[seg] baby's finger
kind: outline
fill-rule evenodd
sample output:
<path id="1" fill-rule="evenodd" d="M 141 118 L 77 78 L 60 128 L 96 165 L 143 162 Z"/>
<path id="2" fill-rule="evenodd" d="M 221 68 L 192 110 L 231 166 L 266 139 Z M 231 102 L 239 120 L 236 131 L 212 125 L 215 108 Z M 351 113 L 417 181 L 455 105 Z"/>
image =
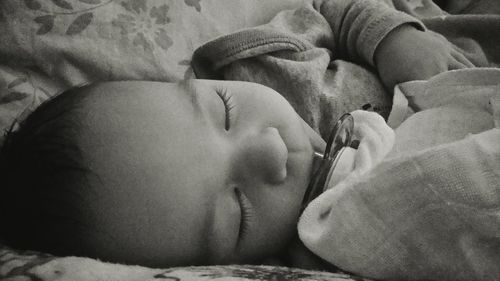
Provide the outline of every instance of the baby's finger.
<path id="1" fill-rule="evenodd" d="M 452 50 L 451 53 L 452 57 L 456 59 L 458 61 L 465 65 L 466 67 L 471 68 L 476 66 L 470 61 L 470 60 L 466 58 L 464 54 L 457 50 Z"/>
<path id="2" fill-rule="evenodd" d="M 449 61 L 448 70 L 454 70 L 468 68 L 468 66 L 461 62 L 453 58 Z"/>

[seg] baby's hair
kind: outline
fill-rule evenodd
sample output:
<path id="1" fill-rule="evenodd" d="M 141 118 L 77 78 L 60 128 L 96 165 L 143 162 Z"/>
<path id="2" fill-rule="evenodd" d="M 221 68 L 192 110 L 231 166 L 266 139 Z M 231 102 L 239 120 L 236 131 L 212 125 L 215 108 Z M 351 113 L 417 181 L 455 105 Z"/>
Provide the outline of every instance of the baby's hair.
<path id="1" fill-rule="evenodd" d="M 0 175 L 1 179 L 0 192 L 0 240 L 4 240 L 7 245 L 21 249 L 46 251 L 56 254 L 63 254 L 71 240 L 62 238 L 83 227 L 79 222 L 79 213 L 75 206 L 82 206 L 80 195 L 83 188 L 88 188 L 87 179 L 91 173 L 84 163 L 77 139 L 79 131 L 82 125 L 78 117 L 81 112 L 81 105 L 86 95 L 74 89 L 65 92 L 43 103 L 23 121 L 19 125 L 17 129 L 13 124 L 6 133 L 4 142 L 0 150 Z"/>

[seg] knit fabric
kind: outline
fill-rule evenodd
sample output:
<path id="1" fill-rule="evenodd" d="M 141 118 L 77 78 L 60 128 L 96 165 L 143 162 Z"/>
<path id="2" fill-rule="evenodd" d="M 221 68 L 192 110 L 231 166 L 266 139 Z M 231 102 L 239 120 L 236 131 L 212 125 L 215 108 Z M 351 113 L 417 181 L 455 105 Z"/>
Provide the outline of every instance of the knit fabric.
<path id="1" fill-rule="evenodd" d="M 365 0 L 362 1 L 315 1 L 292 10 L 286 10 L 279 13 L 267 24 L 244 30 L 220 37 L 203 45 L 195 51 L 192 63 L 197 78 L 249 81 L 265 85 L 275 90 L 285 97 L 304 120 L 324 137 L 328 136 L 333 123 L 344 113 L 359 109 L 367 104 L 383 115 L 388 116 L 392 97 L 386 93 L 379 79 L 370 66 L 373 66 L 373 54 L 379 42 L 395 27 L 408 23 L 422 29 L 423 25 L 416 19 L 393 9 L 379 1 Z"/>
<path id="2" fill-rule="evenodd" d="M 305 209 L 298 226 L 300 238 L 309 249 L 324 259 L 347 271 L 378 279 L 405 280 L 498 280 L 500 276 L 500 162 L 500 129 L 498 119 L 500 108 L 500 69 L 470 69 L 444 73 L 427 82 L 421 81 L 401 86 L 411 105 L 418 112 L 408 117 L 395 131 L 395 144 L 390 153 L 378 164 L 374 164 L 371 170 L 346 179 L 318 197 Z"/>

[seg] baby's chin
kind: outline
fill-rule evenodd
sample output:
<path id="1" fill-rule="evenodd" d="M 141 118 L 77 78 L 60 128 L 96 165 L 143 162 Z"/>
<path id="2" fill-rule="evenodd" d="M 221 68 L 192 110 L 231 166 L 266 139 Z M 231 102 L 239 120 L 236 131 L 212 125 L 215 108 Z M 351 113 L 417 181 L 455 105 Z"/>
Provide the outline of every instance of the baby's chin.
<path id="1" fill-rule="evenodd" d="M 335 271 L 339 270 L 332 265 L 318 257 L 303 245 L 298 236 L 295 236 L 294 240 L 290 243 L 284 251 L 278 255 L 270 257 L 260 260 L 259 264 L 278 266 L 283 266 L 300 268 L 308 270 L 328 270 Z"/>

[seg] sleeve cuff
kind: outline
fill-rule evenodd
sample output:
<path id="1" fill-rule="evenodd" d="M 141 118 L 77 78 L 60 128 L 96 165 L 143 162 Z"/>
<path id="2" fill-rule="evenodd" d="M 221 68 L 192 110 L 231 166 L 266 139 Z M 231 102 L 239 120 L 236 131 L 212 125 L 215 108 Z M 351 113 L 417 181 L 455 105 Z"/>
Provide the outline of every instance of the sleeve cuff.
<path id="1" fill-rule="evenodd" d="M 410 24 L 419 30 L 425 31 L 426 29 L 423 23 L 417 19 L 404 13 L 394 10 L 387 10 L 387 11 L 367 26 L 361 33 L 357 42 L 357 49 L 361 51 L 359 54 L 363 59 L 371 65 L 375 67 L 374 57 L 375 51 L 382 40 L 394 29 L 404 24 Z"/>

